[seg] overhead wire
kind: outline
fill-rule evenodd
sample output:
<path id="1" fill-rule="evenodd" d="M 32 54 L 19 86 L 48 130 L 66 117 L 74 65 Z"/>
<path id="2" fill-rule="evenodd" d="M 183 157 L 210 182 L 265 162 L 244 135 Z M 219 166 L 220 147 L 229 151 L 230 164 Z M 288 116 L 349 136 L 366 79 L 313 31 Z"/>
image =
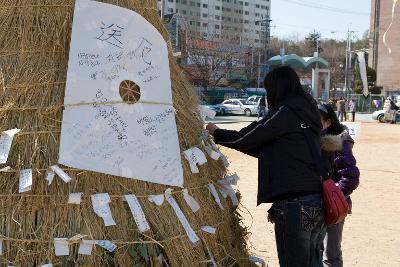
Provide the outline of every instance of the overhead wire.
<path id="1" fill-rule="evenodd" d="M 294 4 L 322 10 L 339 13 L 341 13 L 364 16 L 370 16 L 370 13 L 366 12 L 359 12 L 346 9 L 338 8 L 332 6 L 322 5 L 319 3 L 314 2 L 305 0 L 281 0 L 283 1 Z"/>

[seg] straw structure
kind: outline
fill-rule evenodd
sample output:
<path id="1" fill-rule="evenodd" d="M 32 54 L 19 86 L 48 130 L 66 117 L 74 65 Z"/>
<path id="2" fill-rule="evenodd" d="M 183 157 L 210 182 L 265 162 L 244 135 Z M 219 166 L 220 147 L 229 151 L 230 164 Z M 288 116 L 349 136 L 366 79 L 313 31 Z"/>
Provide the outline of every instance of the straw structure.
<path id="1" fill-rule="evenodd" d="M 174 196 L 190 223 L 202 240 L 196 247 L 192 246 L 171 207 L 166 203 L 159 207 L 146 200 L 147 195 L 162 194 L 166 186 L 81 170 L 63 169 L 74 179 L 66 185 L 58 178 L 49 186 L 44 178 L 46 168 L 57 163 L 68 56 L 74 6 L 74 0 L 0 0 L 0 131 L 16 128 L 23 129 L 14 139 L 7 165 L 11 167 L 11 171 L 0 174 L 0 239 L 4 241 L 0 266 L 38 266 L 51 262 L 56 266 L 161 266 L 157 257 L 162 253 L 171 266 L 208 266 L 211 261 L 210 251 L 218 266 L 249 266 L 245 239 L 246 231 L 241 225 L 239 217 L 229 201 L 221 198 L 225 210 L 220 210 L 206 186 L 209 182 L 215 183 L 227 173 L 221 161 L 208 160 L 200 169 L 200 174 L 192 174 L 187 162 L 183 159 L 185 182 L 190 194 L 200 203 L 201 210 L 195 215 L 186 204 L 181 193 L 176 189 Z M 193 89 L 185 79 L 181 70 L 170 55 L 170 63 L 174 103 L 181 151 L 198 145 L 203 125 L 196 111 L 198 101 Z M 85 239 L 110 240 L 118 246 L 116 253 L 109 253 L 96 245 L 91 256 L 78 255 L 78 243 L 70 245 L 70 256 L 58 257 L 54 255 L 53 238 L 58 237 L 71 237 L 77 234 L 88 235 Z M 155 1 L 145 0 L 109 0 L 102 1 L 134 10 L 142 15 L 158 29 L 167 41 L 168 35 L 159 17 Z M 95 214 L 91 206 L 90 194 L 108 192 L 112 198 L 111 209 L 117 226 L 105 227 L 102 219 Z M 131 193 L 137 195 L 152 229 L 144 235 L 139 232 L 127 205 L 121 196 Z M 18 194 L 19 169 L 33 168 L 33 190 L 24 194 Z M 68 195 L 72 192 L 84 192 L 81 205 L 67 205 Z M 204 233 L 199 230 L 204 224 L 218 228 L 215 235 Z"/>

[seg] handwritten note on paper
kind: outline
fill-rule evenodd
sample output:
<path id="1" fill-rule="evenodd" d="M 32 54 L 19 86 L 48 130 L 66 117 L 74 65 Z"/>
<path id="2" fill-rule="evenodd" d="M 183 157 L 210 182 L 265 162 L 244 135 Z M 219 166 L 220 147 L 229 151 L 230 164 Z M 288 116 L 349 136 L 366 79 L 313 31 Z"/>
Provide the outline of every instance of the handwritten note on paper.
<path id="1" fill-rule="evenodd" d="M 193 230 L 184 214 L 180 208 L 178 204 L 171 194 L 172 190 L 173 189 L 167 189 L 165 192 L 165 197 L 167 201 L 173 209 L 175 213 L 183 227 L 189 239 L 192 243 L 193 244 L 195 244 L 200 240 L 195 231 Z"/>
<path id="2" fill-rule="evenodd" d="M 170 73 L 167 44 L 159 32 L 141 16 L 133 11 L 112 5 L 94 1 L 76 0 L 74 16 L 64 103 L 66 107 L 63 116 L 59 161 L 66 166 L 167 185 L 183 187 L 183 172 L 175 116 L 172 100 Z M 140 88 L 140 101 L 133 104 L 124 102 L 119 92 L 120 85 L 126 81 L 130 81 Z"/>
<path id="3" fill-rule="evenodd" d="M 69 195 L 68 204 L 74 204 L 79 205 L 81 202 L 83 193 L 81 192 L 77 192 L 79 193 L 70 193 Z"/>
<path id="4" fill-rule="evenodd" d="M 19 132 L 20 132 L 20 129 L 11 129 L 13 130 L 4 131 L 1 133 L 0 138 L 0 164 L 2 164 L 6 163 L 8 158 L 14 136 Z"/>
<path id="5" fill-rule="evenodd" d="M 58 256 L 68 256 L 70 252 L 69 251 L 69 247 L 68 238 L 54 238 L 54 243 L 55 255 Z"/>
<path id="6" fill-rule="evenodd" d="M 116 223 L 113 218 L 109 204 L 111 201 L 110 197 L 108 193 L 98 193 L 100 194 L 95 194 L 91 196 L 92 203 L 93 209 L 96 214 L 103 219 L 105 226 L 109 226 L 116 225 Z"/>
<path id="7" fill-rule="evenodd" d="M 148 198 L 149 201 L 157 205 L 157 206 L 161 206 L 164 202 L 164 195 L 149 195 Z"/>
<path id="8" fill-rule="evenodd" d="M 210 183 L 209 185 L 208 183 L 208 187 L 214 199 L 219 207 L 223 210 L 224 210 L 224 208 L 221 203 L 221 201 L 219 197 L 218 193 L 214 185 L 215 184 Z"/>
<path id="9" fill-rule="evenodd" d="M 94 240 L 82 240 L 80 243 L 78 251 L 78 254 L 85 255 L 91 255 L 92 253 L 93 245 L 97 242 Z"/>
<path id="10" fill-rule="evenodd" d="M 184 157 L 188 160 L 192 173 L 199 173 L 199 169 L 198 169 L 197 165 L 202 165 L 207 162 L 207 159 L 203 152 L 198 148 L 197 147 L 193 147 L 183 152 L 184 153 Z"/>
<path id="11" fill-rule="evenodd" d="M 26 169 L 20 171 L 19 180 L 19 193 L 22 193 L 30 191 L 32 186 L 33 181 L 32 176 L 32 169 Z"/>
<path id="12" fill-rule="evenodd" d="M 187 189 L 183 189 L 182 193 L 185 200 L 187 204 L 195 214 L 198 210 L 200 210 L 200 206 L 196 200 L 190 195 L 189 194 Z"/>
<path id="13" fill-rule="evenodd" d="M 145 232 L 151 229 L 147 221 L 144 213 L 136 196 L 132 194 L 130 195 L 125 195 L 125 198 L 128 203 L 130 209 L 136 223 L 140 232 Z"/>
<path id="14" fill-rule="evenodd" d="M 72 179 L 71 177 L 58 166 L 57 165 L 53 165 L 52 167 L 51 165 L 51 169 L 66 183 L 70 182 Z"/>
<path id="15" fill-rule="evenodd" d="M 96 244 L 110 252 L 114 252 L 117 247 L 115 244 L 108 240 L 98 240 L 97 239 Z"/>

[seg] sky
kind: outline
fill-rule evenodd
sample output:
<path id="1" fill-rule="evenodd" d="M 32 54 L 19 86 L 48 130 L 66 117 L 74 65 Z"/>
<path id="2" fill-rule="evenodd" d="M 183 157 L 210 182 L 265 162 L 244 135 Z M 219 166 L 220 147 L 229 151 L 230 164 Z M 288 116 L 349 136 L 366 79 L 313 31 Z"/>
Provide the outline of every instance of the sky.
<path id="1" fill-rule="evenodd" d="M 348 26 L 350 24 L 350 30 L 355 31 L 354 35 L 361 38 L 364 32 L 370 28 L 370 20 L 371 0 L 271 0 L 271 33 L 272 37 L 289 38 L 291 39 L 296 38 L 302 39 L 315 29 L 322 34 L 322 38 L 335 39 L 346 39 Z M 309 6 L 316 6 L 319 8 L 314 8 Z M 336 12 L 330 11 L 332 8 Z"/>

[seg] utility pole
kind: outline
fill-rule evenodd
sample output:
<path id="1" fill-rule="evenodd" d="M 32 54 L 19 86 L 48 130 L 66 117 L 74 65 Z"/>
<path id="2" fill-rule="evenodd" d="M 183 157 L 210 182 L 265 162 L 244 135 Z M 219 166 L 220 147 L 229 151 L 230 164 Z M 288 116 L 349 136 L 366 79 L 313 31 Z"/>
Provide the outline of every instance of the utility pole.
<path id="1" fill-rule="evenodd" d="M 350 25 L 349 23 L 347 35 L 346 54 L 345 74 L 345 94 L 346 98 L 348 98 L 349 92 L 349 88 L 351 84 L 349 77 L 349 71 L 351 74 L 352 60 L 352 56 L 351 45 L 352 34 L 356 32 L 357 31 L 351 31 L 350 29 Z"/>
<path id="2" fill-rule="evenodd" d="M 270 23 L 272 20 L 268 18 L 269 19 L 266 19 L 255 21 L 255 25 L 262 25 L 262 23 L 265 23 L 265 45 L 264 50 L 264 61 L 266 62 L 268 58 L 269 54 L 269 50 L 270 34 Z M 261 58 L 260 53 L 261 45 L 260 45 L 259 44 L 258 61 L 258 78 L 257 85 L 259 89 L 260 87 L 260 77 L 261 73 L 260 69 L 261 65 Z M 261 44 L 261 38 L 262 36 L 260 31 L 259 37 L 260 43 Z"/>
<path id="3" fill-rule="evenodd" d="M 260 89 L 260 69 L 261 61 L 260 50 L 258 50 L 258 73 L 257 84 L 257 88 L 256 90 L 257 92 L 259 87 Z"/>

